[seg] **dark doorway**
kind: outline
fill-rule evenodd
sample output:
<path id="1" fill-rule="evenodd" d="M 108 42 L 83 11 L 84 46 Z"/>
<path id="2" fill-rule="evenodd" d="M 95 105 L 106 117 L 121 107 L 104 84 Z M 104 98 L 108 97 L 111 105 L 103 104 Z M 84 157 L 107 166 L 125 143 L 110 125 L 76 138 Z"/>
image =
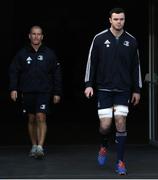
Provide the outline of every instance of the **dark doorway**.
<path id="1" fill-rule="evenodd" d="M 126 26 L 126 30 L 135 36 L 139 43 L 140 55 L 142 70 L 142 78 L 148 70 L 148 0 L 142 2 L 137 1 L 136 5 L 133 1 L 128 0 L 128 1 L 115 0 L 100 2 L 97 1 L 89 3 L 89 6 L 80 1 L 72 3 L 56 1 L 53 2 L 46 0 L 41 3 L 38 1 L 19 1 L 15 0 L 11 2 L 8 0 L 4 4 L 1 13 L 1 24 L 3 28 L 1 28 L 2 41 L 1 68 L 0 76 L 1 86 L 1 116 L 0 139 L 0 144 L 26 144 L 30 142 L 27 136 L 27 121 L 23 115 L 21 114 L 19 105 L 12 102 L 9 97 L 8 84 L 8 67 L 17 50 L 27 41 L 27 34 L 31 25 L 38 24 L 42 26 L 45 32 L 45 43 L 50 47 L 54 49 L 61 61 L 63 68 L 64 90 L 64 97 L 62 103 L 57 106 L 52 106 L 52 112 L 48 120 L 48 126 L 47 143 L 52 144 L 58 143 L 63 144 L 74 143 L 72 144 L 85 143 L 98 143 L 98 119 L 95 104 L 95 99 L 88 100 L 83 96 L 84 84 L 84 80 L 85 68 L 90 44 L 94 35 L 108 27 L 109 27 L 108 18 L 108 13 L 111 8 L 118 6 L 124 8 L 127 13 Z M 139 106 L 132 108 L 128 118 L 128 143 L 148 143 L 148 102 L 146 90 L 143 86 L 142 93 L 142 100 Z"/>

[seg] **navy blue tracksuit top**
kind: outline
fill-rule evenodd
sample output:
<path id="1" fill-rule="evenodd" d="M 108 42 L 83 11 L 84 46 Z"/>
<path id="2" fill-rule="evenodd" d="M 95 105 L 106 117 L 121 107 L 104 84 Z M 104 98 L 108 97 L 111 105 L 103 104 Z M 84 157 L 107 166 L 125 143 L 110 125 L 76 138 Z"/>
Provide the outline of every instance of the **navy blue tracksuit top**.
<path id="1" fill-rule="evenodd" d="M 85 81 L 86 87 L 92 87 L 96 85 L 97 89 L 103 89 L 114 90 L 114 89 L 126 91 L 140 92 L 140 88 L 142 87 L 140 67 L 139 57 L 138 53 L 137 42 L 135 38 L 131 35 L 125 31 L 122 34 L 118 39 L 113 35 L 109 28 L 108 30 L 103 31 L 95 36 L 92 42 L 89 52 L 87 64 L 85 77 Z"/>
<path id="2" fill-rule="evenodd" d="M 61 87 L 62 87 L 60 62 L 59 63 L 55 54 L 54 51 L 44 45 L 41 45 L 38 50 L 37 52 L 31 47 L 33 46 L 27 46 L 23 48 L 17 53 L 12 62 L 9 69 L 10 82 L 9 86 L 10 90 L 18 90 L 22 92 L 42 92 L 51 93 L 55 95 L 60 95 L 62 90 Z"/>

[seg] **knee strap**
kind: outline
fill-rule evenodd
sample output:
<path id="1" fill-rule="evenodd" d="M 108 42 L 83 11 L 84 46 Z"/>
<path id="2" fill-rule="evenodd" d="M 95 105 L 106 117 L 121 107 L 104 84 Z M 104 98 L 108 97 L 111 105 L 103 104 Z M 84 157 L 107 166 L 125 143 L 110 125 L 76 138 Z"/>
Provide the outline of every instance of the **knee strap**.
<path id="1" fill-rule="evenodd" d="M 112 118 L 113 114 L 113 109 L 111 108 L 108 108 L 104 109 L 100 109 L 98 110 L 98 114 L 99 118 L 102 118 L 107 117 L 108 118 Z"/>
<path id="2" fill-rule="evenodd" d="M 129 112 L 128 107 L 129 106 L 120 105 L 116 105 L 118 106 L 114 106 L 114 115 L 117 116 L 115 115 L 127 116 L 128 112 Z"/>

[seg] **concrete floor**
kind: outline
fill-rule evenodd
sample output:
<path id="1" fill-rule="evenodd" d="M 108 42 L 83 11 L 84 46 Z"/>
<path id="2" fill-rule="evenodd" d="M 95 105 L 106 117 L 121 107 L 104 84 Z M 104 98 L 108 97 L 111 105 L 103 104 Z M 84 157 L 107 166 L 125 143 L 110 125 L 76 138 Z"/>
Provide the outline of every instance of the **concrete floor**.
<path id="1" fill-rule="evenodd" d="M 6 146 L 0 147 L 0 179 L 122 179 L 152 179 L 158 178 L 158 148 L 152 146 L 147 144 L 136 145 L 132 144 L 127 144 L 125 157 L 128 173 L 126 176 L 119 176 L 114 172 L 116 152 L 114 144 L 109 147 L 108 161 L 105 167 L 99 167 L 96 160 L 96 157 L 98 149 L 98 145 L 54 145 L 45 147 L 46 156 L 43 160 L 39 160 L 32 158 L 28 157 L 29 147 L 27 146 Z"/>

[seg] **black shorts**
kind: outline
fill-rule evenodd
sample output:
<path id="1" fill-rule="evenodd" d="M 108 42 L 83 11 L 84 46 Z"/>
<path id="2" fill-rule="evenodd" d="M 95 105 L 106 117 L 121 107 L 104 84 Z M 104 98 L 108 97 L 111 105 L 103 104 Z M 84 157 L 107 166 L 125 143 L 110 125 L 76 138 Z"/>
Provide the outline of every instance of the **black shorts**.
<path id="1" fill-rule="evenodd" d="M 48 93 L 23 93 L 23 98 L 22 96 L 23 102 L 23 111 L 26 111 L 26 113 L 40 113 L 38 112 L 46 113 L 46 115 L 49 111 L 50 98 L 50 94 Z"/>
<path id="2" fill-rule="evenodd" d="M 112 107 L 115 105 L 122 105 L 127 106 L 129 105 L 130 93 L 129 91 L 123 91 L 119 92 L 113 91 L 98 91 L 97 95 L 98 101 L 98 109 L 104 109 Z"/>

